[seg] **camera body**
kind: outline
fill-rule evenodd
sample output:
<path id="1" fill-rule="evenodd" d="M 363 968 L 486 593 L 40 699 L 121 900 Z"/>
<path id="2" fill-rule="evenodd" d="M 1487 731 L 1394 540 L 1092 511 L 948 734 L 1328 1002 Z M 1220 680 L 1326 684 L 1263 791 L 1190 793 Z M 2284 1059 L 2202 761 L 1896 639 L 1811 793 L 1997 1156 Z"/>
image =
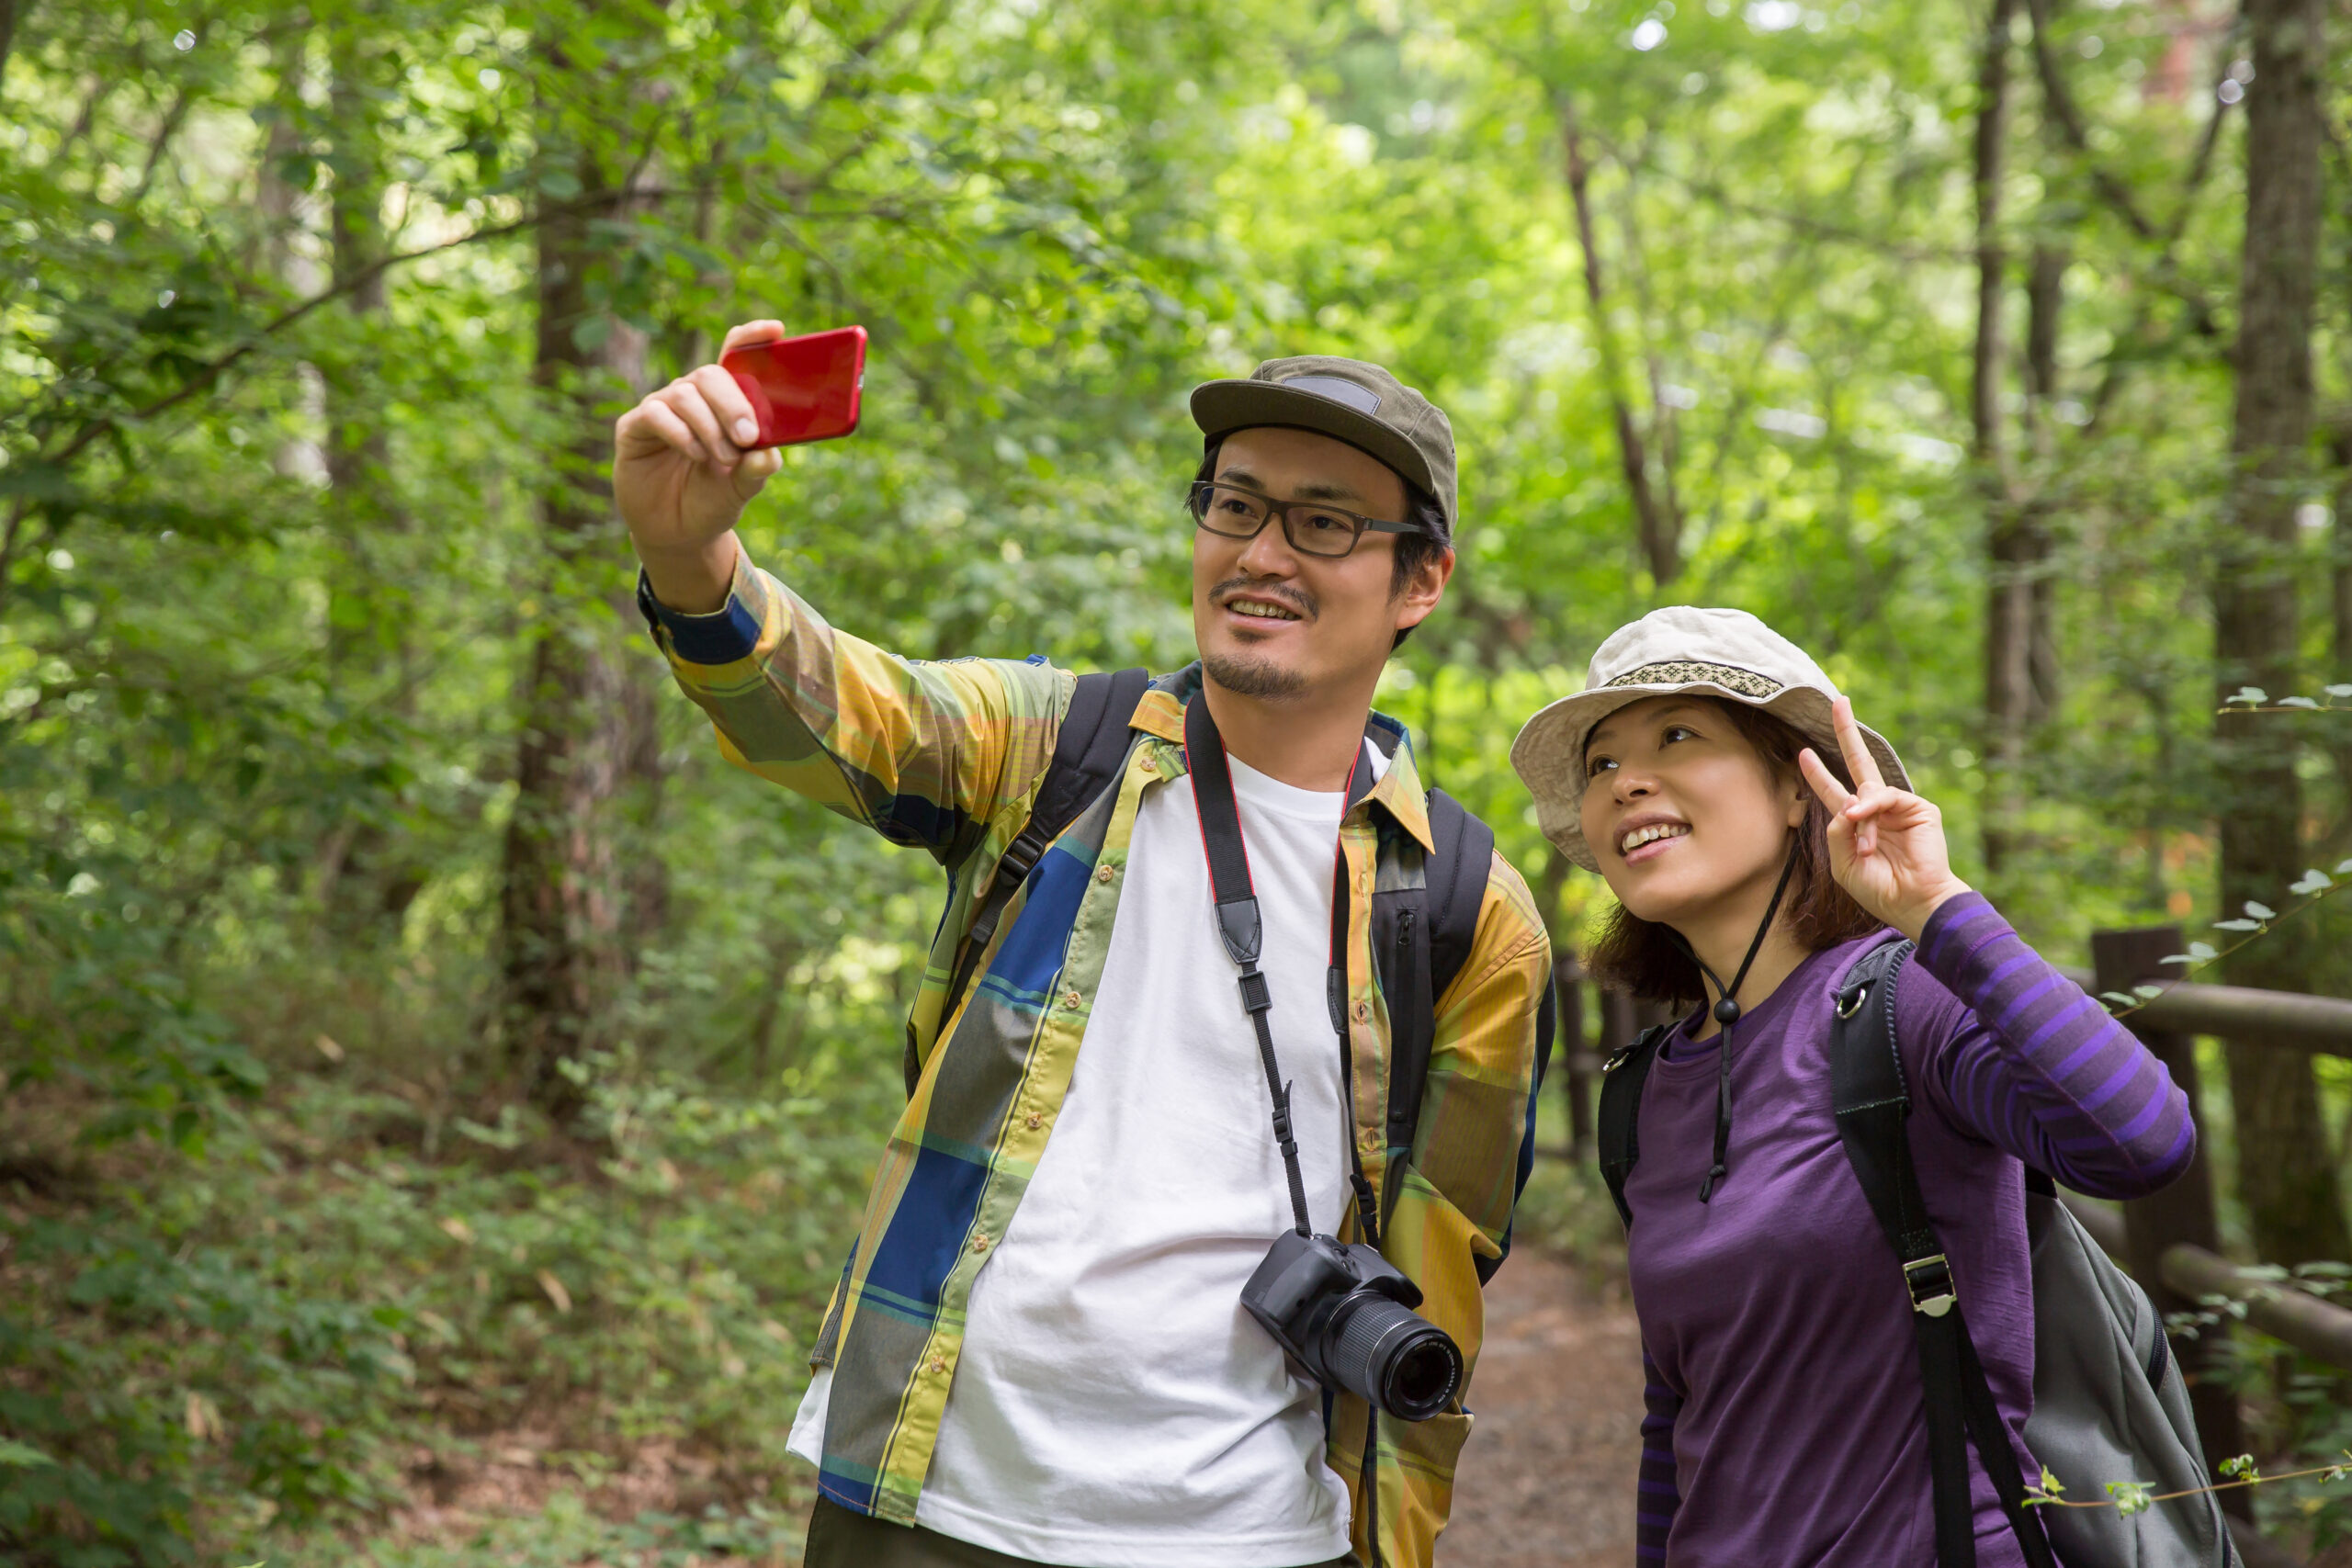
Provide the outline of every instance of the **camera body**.
<path id="1" fill-rule="evenodd" d="M 1241 1303 L 1305 1374 L 1326 1387 L 1355 1393 L 1385 1413 L 1408 1420 L 1423 1421 L 1444 1408 L 1460 1388 L 1464 1370 L 1461 1352 L 1447 1334 L 1413 1311 L 1422 1300 L 1420 1289 L 1370 1246 L 1291 1231 L 1278 1237 L 1244 1288 Z"/>

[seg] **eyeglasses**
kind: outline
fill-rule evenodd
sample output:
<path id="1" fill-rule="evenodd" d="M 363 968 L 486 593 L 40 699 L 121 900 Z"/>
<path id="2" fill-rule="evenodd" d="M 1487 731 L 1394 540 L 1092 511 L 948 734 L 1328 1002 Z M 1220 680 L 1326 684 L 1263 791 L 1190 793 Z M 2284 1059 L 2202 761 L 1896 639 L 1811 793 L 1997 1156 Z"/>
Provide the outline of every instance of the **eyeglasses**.
<path id="1" fill-rule="evenodd" d="M 1255 538 L 1271 517 L 1279 517 L 1285 539 L 1295 550 L 1320 558 L 1348 557 L 1364 533 L 1419 534 L 1427 530 L 1418 524 L 1376 520 L 1322 502 L 1280 502 L 1256 491 L 1224 483 L 1198 479 L 1190 487 L 1188 505 L 1198 528 L 1221 536 L 1238 539 Z"/>

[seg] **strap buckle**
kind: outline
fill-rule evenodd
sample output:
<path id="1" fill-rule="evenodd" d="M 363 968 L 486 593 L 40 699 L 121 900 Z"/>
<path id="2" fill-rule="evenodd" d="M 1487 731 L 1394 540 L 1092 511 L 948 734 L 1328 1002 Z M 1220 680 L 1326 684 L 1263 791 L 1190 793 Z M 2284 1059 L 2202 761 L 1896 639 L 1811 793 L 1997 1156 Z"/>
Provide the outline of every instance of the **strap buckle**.
<path id="1" fill-rule="evenodd" d="M 1902 1264 L 1903 1271 L 1915 1311 L 1937 1319 L 1946 1315 L 1956 1303 L 1956 1294 L 1947 1257 L 1940 1253 Z"/>
<path id="2" fill-rule="evenodd" d="M 1838 995 L 1836 1006 L 1836 1017 L 1840 1020 L 1849 1019 L 1859 1010 L 1871 987 L 1867 981 Z"/>

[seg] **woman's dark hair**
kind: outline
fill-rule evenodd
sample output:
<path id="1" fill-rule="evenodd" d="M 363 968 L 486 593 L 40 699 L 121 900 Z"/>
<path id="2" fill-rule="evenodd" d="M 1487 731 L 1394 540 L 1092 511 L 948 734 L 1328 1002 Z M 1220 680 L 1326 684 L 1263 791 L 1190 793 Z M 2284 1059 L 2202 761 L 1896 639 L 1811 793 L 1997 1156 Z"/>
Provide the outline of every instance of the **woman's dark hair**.
<path id="1" fill-rule="evenodd" d="M 1443 510 L 1433 497 L 1406 479 L 1407 507 L 1404 521 L 1417 524 L 1422 532 L 1396 535 L 1393 556 L 1391 600 L 1402 594 L 1421 569 L 1452 546 Z M 1208 441 L 1194 482 L 1204 482 L 1214 479 L 1222 437 Z M 1403 643 L 1414 628 L 1407 627 L 1397 630 L 1392 643 L 1392 650 Z"/>
<path id="2" fill-rule="evenodd" d="M 1639 998 L 1679 1004 L 1703 1001 L 1706 995 L 1697 965 L 1674 941 L 1667 926 L 1638 919 L 1621 904 L 1610 913 L 1601 935 L 1586 956 L 1586 969 L 1604 986 L 1625 990 Z M 1777 920 L 1804 949 L 1813 953 L 1880 930 L 1880 924 L 1833 880 L 1826 840 L 1829 813 L 1808 787 L 1806 818 L 1797 831 L 1796 863 Z M 1850 790 L 1852 780 L 1836 747 L 1816 746 L 1786 721 L 1747 705 L 1702 698 L 1726 716 L 1760 757 L 1776 782 L 1802 777 L 1796 758 L 1811 745 L 1838 780 Z"/>

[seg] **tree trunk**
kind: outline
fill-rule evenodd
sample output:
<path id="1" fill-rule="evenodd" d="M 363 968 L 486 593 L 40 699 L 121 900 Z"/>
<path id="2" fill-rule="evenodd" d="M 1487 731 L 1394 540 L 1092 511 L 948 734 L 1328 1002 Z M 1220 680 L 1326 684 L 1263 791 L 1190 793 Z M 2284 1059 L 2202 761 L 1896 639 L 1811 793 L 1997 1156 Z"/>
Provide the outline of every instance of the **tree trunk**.
<path id="1" fill-rule="evenodd" d="M 14 34 L 19 22 L 32 9 L 32 0 L 0 0 L 0 79 L 4 79 L 6 63 L 12 49 Z"/>
<path id="2" fill-rule="evenodd" d="M 2247 209 L 2242 263 L 2229 519 L 2216 564 L 2216 674 L 2221 697 L 2248 683 L 2278 696 L 2295 693 L 2299 623 L 2295 509 L 2312 475 L 2306 460 L 2313 417 L 2312 351 L 2321 214 L 2325 0 L 2247 0 L 2244 12 L 2255 71 L 2247 99 Z M 2242 1039 L 2227 1047 L 2242 1196 L 2262 1258 L 2287 1265 L 2352 1256 L 2309 1058 L 2276 1043 Z M 2285 715 L 2223 712 L 2215 722 L 2221 774 L 2237 786 L 2221 812 L 2222 894 L 2226 915 L 2249 899 L 2277 906 L 2301 867 L 2301 795 L 2292 721 Z M 2252 942 L 2230 963 L 2237 984 L 2293 991 L 2309 989 L 2312 959 L 2309 922 L 2292 922 Z"/>
<path id="3" fill-rule="evenodd" d="M 2011 34 L 2018 0 L 1992 0 L 1981 43 L 1973 173 L 1977 299 L 1971 385 L 1972 453 L 1986 512 L 1987 596 L 1984 643 L 1986 761 L 1981 846 L 1988 873 L 1997 878 L 2011 857 L 2019 816 L 2024 742 L 2033 702 L 2032 659 L 2034 615 L 2031 542 L 2016 503 L 2011 458 L 1999 400 L 2007 358 L 2005 336 L 2007 253 L 2000 230 L 2010 94 Z"/>
<path id="4" fill-rule="evenodd" d="M 613 803 L 623 783 L 630 739 L 619 633 L 602 593 L 582 589 L 615 570 L 619 530 L 609 489 L 610 419 L 604 406 L 635 393 L 645 376 L 646 334 L 615 318 L 590 285 L 609 248 L 595 231 L 627 207 L 594 199 L 618 191 L 617 180 L 591 152 L 551 137 L 548 164 L 576 177 L 582 198 L 550 215 L 537 228 L 538 303 L 534 378 L 573 432 L 555 461 L 556 475 L 540 502 L 548 574 L 538 596 L 542 611 L 525 633 L 527 663 L 521 690 L 515 802 L 505 841 L 502 909 L 503 1021 L 509 1063 L 531 1100 L 561 1120 L 578 1108 L 578 1089 L 561 1068 L 592 1043 L 594 1021 L 626 966 L 618 943 L 624 893 L 615 872 Z"/>
<path id="5" fill-rule="evenodd" d="M 2331 684 L 2352 684 L 2352 403 L 2338 410 L 2328 434 L 2329 453 L 2335 470 L 2331 534 L 2332 556 L 2330 578 Z M 2352 734 L 2339 729 L 2333 739 L 2341 817 L 2335 837 L 2340 844 L 2352 831 Z M 2352 1157 L 2352 1138 L 2347 1138 L 2347 1157 Z"/>
<path id="6" fill-rule="evenodd" d="M 324 459 L 340 549 L 330 592 L 327 658 L 340 689 L 386 694 L 383 710 L 400 726 L 413 715 L 412 618 L 399 607 L 382 547 L 410 527 L 390 477 L 390 457 L 383 410 L 366 395 L 373 379 L 349 357 L 324 369 Z M 342 303 L 364 355 L 368 325 L 387 309 L 386 274 L 376 267 L 389 243 L 380 224 L 385 179 L 375 98 L 368 74 L 385 68 L 360 39 L 345 32 L 334 40 L 329 99 L 334 141 L 329 213 L 334 280 L 350 286 Z M 321 866 L 321 891 L 327 929 L 340 942 L 364 951 L 397 938 L 401 919 L 424 883 L 422 869 L 379 809 L 342 826 Z"/>
<path id="7" fill-rule="evenodd" d="M 1590 163 L 1572 101 L 1564 93 L 1556 98 L 1563 131 L 1566 169 L 1582 255 L 1586 291 L 1592 317 L 1594 339 L 1611 400 L 1622 466 L 1635 515 L 1638 541 L 1657 589 L 1662 590 L 1679 574 L 1682 518 L 1670 487 L 1662 487 L 1654 476 L 1645 441 L 1631 408 L 1624 356 L 1616 342 L 1597 243 L 1589 189 Z"/>

